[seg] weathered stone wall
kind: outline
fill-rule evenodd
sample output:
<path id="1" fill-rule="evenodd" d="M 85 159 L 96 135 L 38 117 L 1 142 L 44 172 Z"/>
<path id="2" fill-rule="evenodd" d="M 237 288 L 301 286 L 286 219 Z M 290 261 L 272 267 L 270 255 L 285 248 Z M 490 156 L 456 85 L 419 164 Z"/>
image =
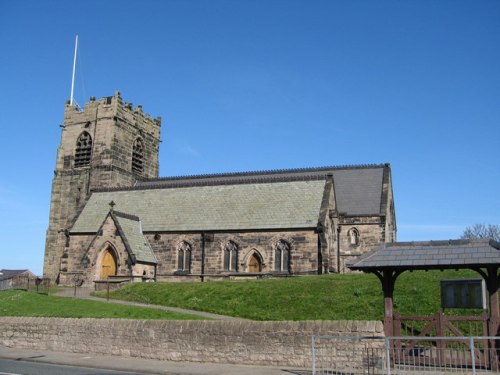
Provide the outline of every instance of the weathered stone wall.
<path id="1" fill-rule="evenodd" d="M 238 274 L 249 273 L 249 258 L 256 253 L 261 261 L 262 267 L 261 272 L 270 273 L 275 272 L 275 252 L 278 241 L 283 240 L 290 244 L 291 258 L 290 264 L 291 274 L 316 274 L 321 266 L 318 254 L 318 233 L 312 230 L 301 231 L 213 233 L 205 237 L 205 261 L 204 274 L 207 278 L 211 276 L 223 276 L 234 271 L 224 272 L 224 247 L 231 240 L 238 246 Z M 70 243 L 62 259 L 61 268 L 63 272 L 60 279 L 63 283 L 64 272 L 69 272 L 70 278 L 73 273 L 80 272 L 86 284 L 91 285 L 93 281 L 99 279 L 98 271 L 99 255 L 109 243 L 116 251 L 118 264 L 117 276 L 138 276 L 139 269 L 134 271 L 127 263 L 128 256 L 123 243 L 117 232 L 110 218 L 104 225 L 101 232 L 96 235 L 72 235 Z M 202 252 L 203 242 L 201 233 L 145 233 L 158 261 L 156 272 L 159 280 L 184 280 L 197 281 L 202 273 Z M 340 272 L 350 272 L 345 266 L 346 262 L 362 254 L 383 241 L 384 226 L 379 217 L 344 218 L 340 226 Z M 325 243 L 322 249 L 323 265 L 332 271 L 337 272 L 337 234 L 330 220 L 325 228 Z M 188 243 L 191 250 L 191 272 L 186 275 L 179 271 L 178 262 L 178 249 L 183 242 Z M 351 229 L 355 229 L 359 235 L 358 242 L 353 244 L 348 234 Z"/>
<path id="2" fill-rule="evenodd" d="M 378 321 L 317 321 L 283 322 L 227 321 L 177 321 L 102 319 L 25 318 L 15 317 L 1 317 L 0 322 L 0 345 L 18 348 L 96 354 L 106 354 L 164 360 L 181 361 L 223 363 L 311 368 L 311 339 L 313 335 L 366 336 L 383 336 L 383 324 Z M 345 345 L 340 340 L 336 345 Z"/>
<path id="3" fill-rule="evenodd" d="M 283 240 L 290 244 L 291 259 L 290 264 L 292 274 L 316 273 L 318 268 L 318 235 L 311 230 L 307 231 L 303 231 L 219 233 L 215 233 L 209 239 L 205 238 L 205 274 L 219 274 L 224 272 L 223 256 L 225 245 L 231 240 L 238 246 L 238 272 L 249 272 L 248 261 L 250 256 L 256 252 L 262 263 L 262 272 L 274 272 L 275 251 L 278 241 Z M 192 254 L 192 261 L 191 274 L 201 274 L 202 252 L 202 238 L 201 233 L 187 234 L 147 234 L 147 238 L 153 249 L 158 260 L 157 274 L 165 276 L 172 276 L 178 269 L 178 247 L 184 241 L 190 245 Z"/>

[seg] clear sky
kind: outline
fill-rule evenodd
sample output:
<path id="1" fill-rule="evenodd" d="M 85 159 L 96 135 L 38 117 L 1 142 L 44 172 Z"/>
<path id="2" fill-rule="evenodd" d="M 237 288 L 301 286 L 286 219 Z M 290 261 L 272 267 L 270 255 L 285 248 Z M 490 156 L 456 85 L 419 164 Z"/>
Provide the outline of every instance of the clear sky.
<path id="1" fill-rule="evenodd" d="M 75 100 L 82 106 L 91 96 L 104 97 L 120 89 L 123 100 L 142 105 L 146 113 L 163 118 L 160 157 L 160 176 L 165 176 L 309 167 L 391 163 L 399 241 L 459 238 L 465 226 L 477 223 L 500 224 L 500 157 L 500 0 L 477 0 L 335 1 L 278 0 L 50 1 L 0 0 L 0 123 L 1 127 L 0 220 L 0 268 L 28 268 L 37 274 L 42 274 L 45 234 L 48 224 L 51 185 L 65 102 L 69 98 L 75 34 L 79 35 Z"/>

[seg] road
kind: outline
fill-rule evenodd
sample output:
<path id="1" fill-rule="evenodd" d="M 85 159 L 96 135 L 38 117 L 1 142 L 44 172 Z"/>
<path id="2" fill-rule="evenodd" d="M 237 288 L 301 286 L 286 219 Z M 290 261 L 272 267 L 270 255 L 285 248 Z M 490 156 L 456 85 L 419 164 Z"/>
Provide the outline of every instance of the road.
<path id="1" fill-rule="evenodd" d="M 142 371 L 141 373 L 135 372 L 125 372 L 109 370 L 88 368 L 72 366 L 51 364 L 29 362 L 17 360 L 0 359 L 0 375 L 133 375 L 144 374 Z"/>
<path id="2" fill-rule="evenodd" d="M 106 355 L 100 355 L 80 353 L 56 352 L 44 350 L 33 350 L 5 347 L 0 345 L 0 373 L 26 375 L 65 374 L 82 375 L 93 374 L 97 375 L 114 374 L 118 375 L 147 374 L 180 375 L 297 375 L 310 374 L 310 371 L 297 369 L 285 369 L 277 367 L 268 367 L 232 364 L 202 363 L 165 361 L 131 357 L 125 357 Z"/>

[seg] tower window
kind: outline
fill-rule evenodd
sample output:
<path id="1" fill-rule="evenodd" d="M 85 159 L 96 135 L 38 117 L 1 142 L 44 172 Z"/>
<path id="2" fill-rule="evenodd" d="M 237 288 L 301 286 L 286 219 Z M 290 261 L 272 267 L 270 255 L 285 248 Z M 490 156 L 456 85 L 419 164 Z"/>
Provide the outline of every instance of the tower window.
<path id="1" fill-rule="evenodd" d="M 81 167 L 86 166 L 90 164 L 92 149 L 92 138 L 88 132 L 83 132 L 79 137 L 76 145 L 75 158 L 74 167 Z"/>
<path id="2" fill-rule="evenodd" d="M 279 240 L 276 246 L 275 253 L 275 271 L 290 271 L 290 245 L 283 240 Z"/>
<path id="3" fill-rule="evenodd" d="M 143 163 L 144 151 L 144 147 L 142 139 L 138 138 L 134 143 L 133 147 L 132 160 L 132 171 L 136 173 L 142 173 L 143 171 Z"/>
<path id="4" fill-rule="evenodd" d="M 233 241 L 229 241 L 226 245 L 224 251 L 224 270 L 227 271 L 232 271 L 237 272 L 238 270 L 238 250 L 237 246 Z"/>

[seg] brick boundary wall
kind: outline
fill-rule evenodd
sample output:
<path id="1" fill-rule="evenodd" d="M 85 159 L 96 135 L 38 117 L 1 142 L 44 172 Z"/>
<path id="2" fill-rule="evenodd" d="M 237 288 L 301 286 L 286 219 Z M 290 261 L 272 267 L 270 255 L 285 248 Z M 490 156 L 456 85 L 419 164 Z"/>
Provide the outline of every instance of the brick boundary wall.
<path id="1" fill-rule="evenodd" d="M 15 348 L 94 354 L 108 354 L 122 356 L 174 361 L 204 362 L 311 368 L 311 340 L 313 335 L 356 336 L 383 336 L 383 326 L 381 321 L 269 321 L 262 322 L 242 320 L 238 321 L 173 321 L 153 320 L 48 318 L 0 317 L 0 345 Z"/>

